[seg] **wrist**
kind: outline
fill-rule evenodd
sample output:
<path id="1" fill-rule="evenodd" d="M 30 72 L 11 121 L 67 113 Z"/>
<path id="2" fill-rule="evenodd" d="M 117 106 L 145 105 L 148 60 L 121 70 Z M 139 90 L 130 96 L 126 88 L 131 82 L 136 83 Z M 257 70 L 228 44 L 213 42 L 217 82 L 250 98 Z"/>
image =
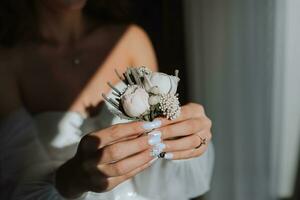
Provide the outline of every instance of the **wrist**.
<path id="1" fill-rule="evenodd" d="M 73 158 L 68 161 L 58 168 L 55 174 L 55 181 L 54 183 L 57 190 L 64 198 L 73 199 L 71 198 L 76 198 L 80 197 L 83 193 L 87 191 L 86 187 L 84 186 L 82 178 L 83 178 L 82 174 L 77 166 L 81 166 L 78 163 L 76 158 Z"/>

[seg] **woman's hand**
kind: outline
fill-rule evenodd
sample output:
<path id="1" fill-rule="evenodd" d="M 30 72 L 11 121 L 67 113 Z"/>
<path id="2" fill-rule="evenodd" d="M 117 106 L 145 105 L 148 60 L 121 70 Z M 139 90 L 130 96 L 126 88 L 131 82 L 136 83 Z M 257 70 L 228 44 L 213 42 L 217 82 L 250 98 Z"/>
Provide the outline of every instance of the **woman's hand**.
<path id="1" fill-rule="evenodd" d="M 153 158 L 150 154 L 151 148 L 155 143 L 149 141 L 151 138 L 143 134 L 149 129 L 157 128 L 161 125 L 161 121 L 156 121 L 152 122 L 134 122 L 123 124 L 118 124 L 94 133 L 89 134 L 83 137 L 79 145 L 76 155 L 70 160 L 61 166 L 56 173 L 56 187 L 61 194 L 65 197 L 70 198 L 76 197 L 87 191 L 102 192 L 110 190 L 122 182 L 134 176 L 151 165 Z"/>
<path id="2" fill-rule="evenodd" d="M 163 151 L 167 153 L 162 156 L 167 159 L 186 159 L 200 156 L 207 150 L 209 141 L 210 141 L 212 136 L 211 131 L 212 122 L 205 114 L 204 109 L 200 104 L 190 103 L 182 107 L 180 117 L 172 121 L 164 119 L 162 119 L 162 127 L 158 129 L 161 133 L 163 142 L 166 146 Z"/>
<path id="3" fill-rule="evenodd" d="M 124 181 L 134 176 L 151 165 L 152 162 L 155 158 L 151 156 L 152 147 L 162 142 L 166 145 L 163 151 L 166 152 L 165 158 L 170 159 L 185 159 L 200 156 L 207 148 L 208 143 L 211 138 L 211 121 L 207 118 L 201 105 L 191 103 L 182 107 L 181 116 L 174 120 L 160 119 L 150 122 L 134 122 L 115 125 L 103 130 L 86 135 L 81 141 L 75 156 L 59 168 L 56 174 L 56 186 L 59 192 L 65 197 L 71 198 L 78 196 L 87 191 L 102 192 L 110 190 Z M 161 132 L 161 137 L 163 141 L 155 139 L 148 135 L 142 134 L 152 129 Z"/>

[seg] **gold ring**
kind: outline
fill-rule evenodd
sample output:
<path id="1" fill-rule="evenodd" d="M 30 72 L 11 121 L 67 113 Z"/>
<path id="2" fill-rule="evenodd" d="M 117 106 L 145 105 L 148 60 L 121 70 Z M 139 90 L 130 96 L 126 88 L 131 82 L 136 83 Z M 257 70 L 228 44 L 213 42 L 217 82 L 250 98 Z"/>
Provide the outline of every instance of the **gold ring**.
<path id="1" fill-rule="evenodd" d="M 206 145 L 207 143 L 207 142 L 206 138 L 203 138 L 196 134 L 200 139 L 200 144 L 194 149 L 197 149 L 201 147 L 202 145 Z"/>

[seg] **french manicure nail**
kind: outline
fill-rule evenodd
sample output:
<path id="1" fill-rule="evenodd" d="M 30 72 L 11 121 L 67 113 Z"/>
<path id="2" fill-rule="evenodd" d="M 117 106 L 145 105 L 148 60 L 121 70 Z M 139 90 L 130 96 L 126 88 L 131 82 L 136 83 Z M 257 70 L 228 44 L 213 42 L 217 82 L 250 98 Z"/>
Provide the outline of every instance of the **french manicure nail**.
<path id="1" fill-rule="evenodd" d="M 169 160 L 173 159 L 173 153 L 166 153 L 164 157 L 164 158 Z"/>
<path id="2" fill-rule="evenodd" d="M 157 136 L 161 137 L 161 131 L 155 130 L 150 132 L 147 134 L 150 136 Z"/>
<path id="3" fill-rule="evenodd" d="M 153 157 L 157 157 L 157 154 L 156 156 L 155 151 L 154 153 L 152 149 L 149 154 L 149 155 Z"/>
<path id="4" fill-rule="evenodd" d="M 154 148 L 150 151 L 150 156 L 154 157 L 158 157 L 158 155 L 162 152 L 158 149 Z"/>
<path id="5" fill-rule="evenodd" d="M 157 148 L 153 148 L 152 151 L 152 155 L 154 156 L 158 156 L 162 151 L 161 150 Z"/>
<path id="6" fill-rule="evenodd" d="M 155 148 L 159 149 L 161 151 L 167 146 L 163 143 L 158 143 L 160 144 L 155 145 Z"/>
<path id="7" fill-rule="evenodd" d="M 152 156 L 159 156 L 159 155 L 163 150 L 166 146 L 166 145 L 162 143 L 157 143 L 159 144 L 154 145 L 151 152 L 152 154 Z"/>
<path id="8" fill-rule="evenodd" d="M 149 146 L 150 145 L 155 145 L 161 142 L 161 136 L 159 135 L 151 135 L 150 133 L 148 141 Z"/>
<path id="9" fill-rule="evenodd" d="M 151 122 L 147 122 L 143 124 L 143 127 L 144 129 L 150 131 L 148 130 L 152 130 L 161 126 L 161 121 L 156 119 Z"/>

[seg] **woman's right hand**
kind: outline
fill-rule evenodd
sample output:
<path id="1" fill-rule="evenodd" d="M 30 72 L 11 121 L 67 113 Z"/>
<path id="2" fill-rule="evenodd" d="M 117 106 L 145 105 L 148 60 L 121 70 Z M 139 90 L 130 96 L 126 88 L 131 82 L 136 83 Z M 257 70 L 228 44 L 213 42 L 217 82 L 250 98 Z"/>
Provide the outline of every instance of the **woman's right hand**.
<path id="1" fill-rule="evenodd" d="M 151 165 L 153 158 L 150 154 L 151 148 L 151 143 L 153 146 L 153 142 L 149 141 L 150 137 L 146 135 L 142 135 L 145 131 L 157 128 L 162 124 L 158 119 L 152 122 L 134 122 L 114 125 L 110 127 L 87 135 L 83 137 L 79 145 L 75 156 L 60 167 L 56 173 L 56 187 L 63 197 L 70 198 L 77 197 L 86 191 L 103 192 L 110 190 L 119 184 L 135 175 Z"/>

